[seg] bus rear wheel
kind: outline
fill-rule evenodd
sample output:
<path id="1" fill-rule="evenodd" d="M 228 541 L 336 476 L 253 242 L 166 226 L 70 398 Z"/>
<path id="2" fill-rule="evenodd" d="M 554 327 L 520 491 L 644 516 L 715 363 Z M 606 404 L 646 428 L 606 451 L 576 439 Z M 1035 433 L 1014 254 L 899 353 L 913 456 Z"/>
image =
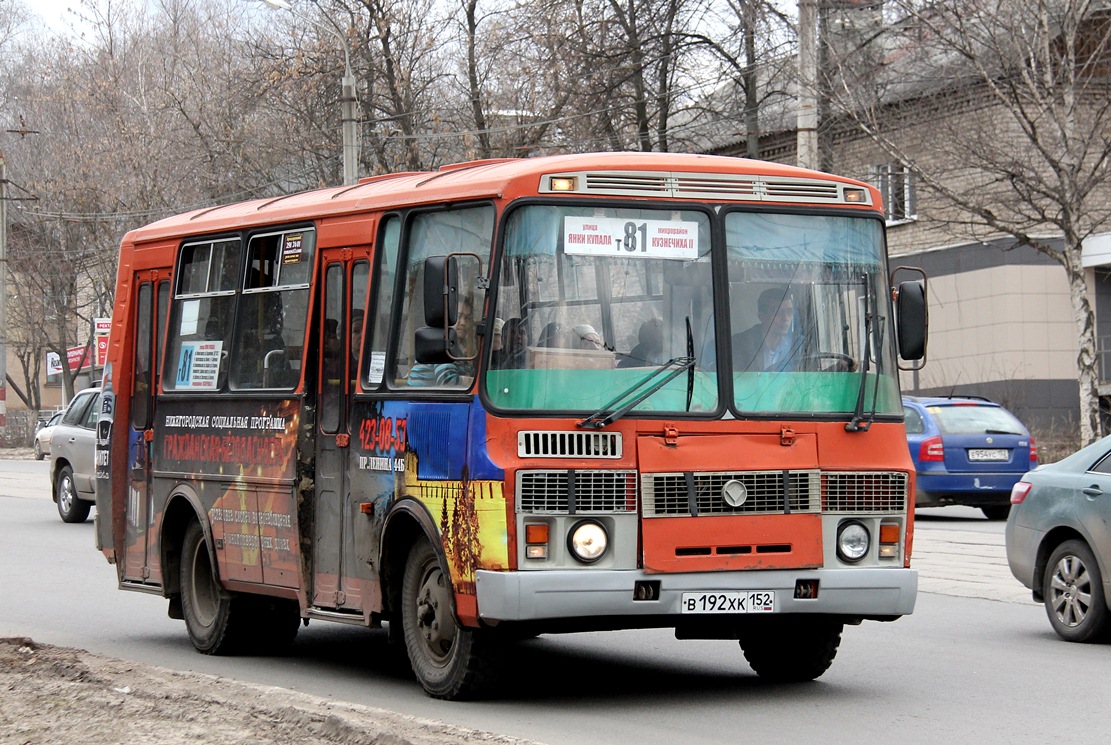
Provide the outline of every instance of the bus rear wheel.
<path id="1" fill-rule="evenodd" d="M 829 619 L 784 616 L 761 619 L 745 629 L 739 644 L 750 666 L 761 678 L 774 682 L 788 683 L 814 680 L 823 674 L 831 665 L 840 643 L 843 624 Z"/>
<path id="2" fill-rule="evenodd" d="M 205 654 L 233 654 L 241 649 L 250 615 L 241 598 L 225 590 L 219 585 L 203 529 L 199 522 L 193 521 L 185 532 L 181 557 L 180 578 L 182 611 L 190 639 L 196 649 Z"/>
<path id="3" fill-rule="evenodd" d="M 492 641 L 479 630 L 463 627 L 456 621 L 453 594 L 449 579 L 431 545 L 423 540 L 412 548 L 406 562 L 401 591 L 401 620 L 405 645 L 413 672 L 427 693 L 436 698 L 455 700 L 477 697 L 489 687 L 493 677 L 491 655 L 494 651 Z"/>

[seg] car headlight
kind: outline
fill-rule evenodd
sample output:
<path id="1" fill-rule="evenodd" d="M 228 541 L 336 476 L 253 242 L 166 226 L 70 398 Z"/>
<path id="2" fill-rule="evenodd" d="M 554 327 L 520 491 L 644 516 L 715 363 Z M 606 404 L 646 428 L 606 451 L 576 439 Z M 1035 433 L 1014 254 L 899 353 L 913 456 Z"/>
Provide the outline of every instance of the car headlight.
<path id="1" fill-rule="evenodd" d="M 579 561 L 586 564 L 594 563 L 606 553 L 608 546 L 608 535 L 605 529 L 599 522 L 592 520 L 584 520 L 573 526 L 568 536 L 568 547 L 573 556 Z"/>
<path id="2" fill-rule="evenodd" d="M 858 521 L 847 521 L 839 527 L 837 537 L 837 552 L 840 559 L 848 563 L 854 563 L 859 561 L 867 555 L 870 547 L 870 534 L 866 527 Z"/>

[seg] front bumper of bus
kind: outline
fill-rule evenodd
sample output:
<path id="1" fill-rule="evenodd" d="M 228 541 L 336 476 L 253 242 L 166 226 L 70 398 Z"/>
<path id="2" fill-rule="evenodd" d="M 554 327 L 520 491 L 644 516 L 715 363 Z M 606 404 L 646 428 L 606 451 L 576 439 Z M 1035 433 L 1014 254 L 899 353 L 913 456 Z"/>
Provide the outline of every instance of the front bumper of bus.
<path id="1" fill-rule="evenodd" d="M 641 571 L 569 571 L 497 572 L 481 570 L 476 573 L 479 616 L 485 621 L 530 621 L 608 616 L 614 617 L 683 616 L 683 593 L 731 593 L 741 591 L 774 591 L 775 597 L 774 612 L 827 614 L 856 618 L 891 618 L 913 613 L 917 594 L 918 572 L 908 568 L 853 568 L 849 569 L 771 570 L 736 573 L 647 574 Z M 647 600 L 634 599 L 638 583 L 657 583 L 658 598 Z M 817 597 L 796 597 L 798 584 L 802 582 L 812 586 L 817 579 Z"/>

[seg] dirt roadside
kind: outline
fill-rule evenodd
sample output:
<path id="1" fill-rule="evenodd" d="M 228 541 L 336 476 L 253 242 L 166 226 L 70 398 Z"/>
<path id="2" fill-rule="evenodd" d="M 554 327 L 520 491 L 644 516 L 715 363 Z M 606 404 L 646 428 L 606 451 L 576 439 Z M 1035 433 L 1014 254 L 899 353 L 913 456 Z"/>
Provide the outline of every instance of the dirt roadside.
<path id="1" fill-rule="evenodd" d="M 281 688 L 244 683 L 210 675 L 178 672 L 94 654 L 83 650 L 40 644 L 28 638 L 0 638 L 0 745 L 203 745 L 268 744 L 343 745 L 537 745 L 532 742 L 486 732 L 469 730 L 375 708 L 338 702 Z M 0 460 L 34 460 L 32 448 L 0 448 Z"/>
<path id="2" fill-rule="evenodd" d="M 363 706 L 341 703 L 280 688 L 250 684 L 202 674 L 183 673 L 97 655 L 80 650 L 38 644 L 28 638 L 0 638 L 0 742 L 4 745 L 52 745 L 62 743 L 81 743 L 85 745 L 176 745 L 214 743 L 225 745 L 240 743 L 284 745 L 295 742 L 310 745 L 461 745 L 465 744 L 530 745 L 529 741 L 458 727 Z"/>

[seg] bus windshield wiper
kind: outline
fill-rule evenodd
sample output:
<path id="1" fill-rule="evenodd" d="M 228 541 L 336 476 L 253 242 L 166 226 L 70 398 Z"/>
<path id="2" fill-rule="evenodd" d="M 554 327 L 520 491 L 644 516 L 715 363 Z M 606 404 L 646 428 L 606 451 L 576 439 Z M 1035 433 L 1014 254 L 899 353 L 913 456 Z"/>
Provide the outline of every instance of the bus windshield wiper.
<path id="1" fill-rule="evenodd" d="M 659 366 L 656 370 L 633 385 L 576 425 L 581 428 L 602 429 L 622 417 L 635 407 L 659 390 L 676 377 L 685 371 L 693 368 L 696 362 L 693 356 L 673 358 Z M 637 396 L 618 408 L 613 408 L 638 392 Z"/>
<path id="2" fill-rule="evenodd" d="M 864 314 L 865 334 L 862 359 L 860 366 L 860 377 L 858 393 L 853 417 L 845 426 L 846 431 L 852 432 L 863 431 L 868 431 L 874 417 L 877 396 L 873 396 L 872 410 L 867 419 L 864 414 L 864 403 L 871 351 L 870 347 L 872 335 L 873 321 L 873 312 L 869 278 L 869 274 L 865 273 L 861 277 L 864 288 Z M 879 381 L 875 381 L 876 394 L 878 394 Z"/>

